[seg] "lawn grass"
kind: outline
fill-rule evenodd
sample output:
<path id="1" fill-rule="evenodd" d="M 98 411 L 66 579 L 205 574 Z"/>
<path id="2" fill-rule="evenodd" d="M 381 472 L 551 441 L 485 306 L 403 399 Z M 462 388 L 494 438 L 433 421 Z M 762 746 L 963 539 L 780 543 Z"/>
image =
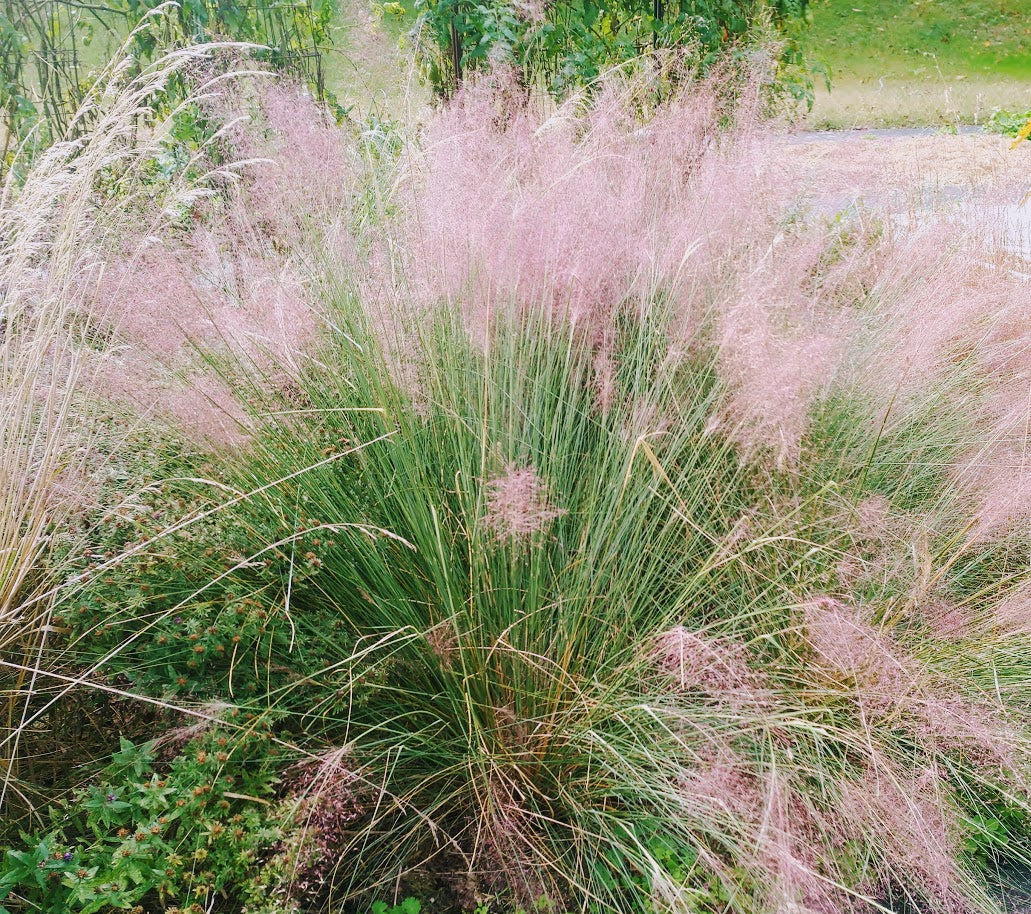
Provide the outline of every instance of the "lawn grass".
<path id="1" fill-rule="evenodd" d="M 985 122 L 995 110 L 1031 110 L 1031 2 L 1023 0 L 825 0 L 815 8 L 815 19 L 807 40 L 810 57 L 827 63 L 833 76 L 830 94 L 820 87 L 809 121 L 819 127 L 944 125 Z"/>

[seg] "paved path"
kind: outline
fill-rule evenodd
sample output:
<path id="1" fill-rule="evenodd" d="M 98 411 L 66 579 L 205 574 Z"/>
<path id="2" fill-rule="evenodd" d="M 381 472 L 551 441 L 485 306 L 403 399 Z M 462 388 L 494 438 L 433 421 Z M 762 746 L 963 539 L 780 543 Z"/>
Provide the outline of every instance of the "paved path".
<path id="1" fill-rule="evenodd" d="M 838 142 L 851 139 L 903 139 L 948 136 L 952 135 L 979 136 L 985 135 L 984 129 L 977 126 L 958 126 L 955 130 L 945 131 L 939 128 L 927 127 L 901 128 L 857 128 L 842 130 L 798 130 L 788 134 L 791 140 L 799 143 L 816 142 Z"/>
<path id="2" fill-rule="evenodd" d="M 779 140 L 781 148 L 775 151 L 793 186 L 801 189 L 801 198 L 818 211 L 836 213 L 858 204 L 886 213 L 897 226 L 920 225 L 933 215 L 959 219 L 992 236 L 995 248 L 1031 262 L 1031 141 L 1012 149 L 1008 138 L 987 134 L 974 127 L 946 133 L 929 129 L 893 129 L 833 131 L 802 131 L 784 134 Z"/>

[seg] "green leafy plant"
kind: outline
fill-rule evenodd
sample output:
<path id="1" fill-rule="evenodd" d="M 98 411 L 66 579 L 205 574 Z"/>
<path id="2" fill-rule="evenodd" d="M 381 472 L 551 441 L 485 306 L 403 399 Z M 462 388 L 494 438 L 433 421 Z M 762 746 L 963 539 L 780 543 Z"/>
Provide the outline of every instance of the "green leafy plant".
<path id="1" fill-rule="evenodd" d="M 1027 125 L 1031 122 L 1031 111 L 1019 111 L 995 110 L 988 121 L 987 128 L 992 132 L 1015 138 L 1020 138 L 1023 132 L 1026 138 Z"/>
<path id="2" fill-rule="evenodd" d="M 439 92 L 451 94 L 465 74 L 499 64 L 513 65 L 525 86 L 541 84 L 558 94 L 591 83 L 603 72 L 660 49 L 676 49 L 688 54 L 702 69 L 714 62 L 727 48 L 741 42 L 751 30 L 769 19 L 782 29 L 781 65 L 788 66 L 801 62 L 796 30 L 809 16 L 808 0 L 631 0 L 578 0 L 562 3 L 503 0 L 417 0 L 421 16 L 419 29 L 428 37 L 419 45 L 427 77 Z"/>
<path id="3" fill-rule="evenodd" d="M 109 763 L 88 786 L 75 789 L 70 797 L 49 811 L 53 826 L 43 834 L 23 835 L 24 849 L 10 849 L 0 863 L 0 898 L 54 914 L 84 914 L 111 909 L 127 909 L 152 899 L 183 908 L 233 894 L 257 865 L 258 855 L 280 837 L 279 829 L 261 814 L 273 783 L 271 768 L 275 754 L 268 749 L 267 730 L 259 726 L 222 726 L 218 720 L 201 720 L 207 731 L 198 737 L 188 737 L 176 756 L 160 762 L 157 743 L 135 745 L 125 738 Z"/>
<path id="4" fill-rule="evenodd" d="M 372 903 L 371 910 L 372 914 L 418 914 L 422 909 L 422 905 L 420 901 L 413 897 L 407 897 L 398 904 L 389 906 L 386 902 L 379 900 Z"/>

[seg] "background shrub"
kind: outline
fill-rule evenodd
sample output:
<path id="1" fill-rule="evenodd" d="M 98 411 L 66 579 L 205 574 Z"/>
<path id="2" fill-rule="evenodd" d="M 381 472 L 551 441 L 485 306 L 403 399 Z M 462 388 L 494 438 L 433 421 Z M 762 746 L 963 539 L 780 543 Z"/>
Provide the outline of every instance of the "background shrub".
<path id="1" fill-rule="evenodd" d="M 173 5 L 159 0 L 127 0 L 101 5 L 80 4 L 66 0 L 8 0 L 0 9 L 0 119 L 4 139 L 0 169 L 6 168 L 19 143 L 28 138 L 41 147 L 71 131 L 78 134 L 91 127 L 91 118 L 82 116 L 81 106 L 93 84 L 100 78 L 109 56 L 125 43 L 123 50 L 137 72 L 174 48 L 211 40 L 258 44 L 254 56 L 273 69 L 287 71 L 306 80 L 321 99 L 326 97 L 321 58 L 328 39 L 335 0 L 299 0 L 287 3 L 272 3 L 267 0 L 181 0 Z M 175 76 L 160 98 L 171 112 L 183 100 L 187 83 Z"/>
<path id="2" fill-rule="evenodd" d="M 780 54 L 783 63 L 799 63 L 800 50 L 792 35 L 809 14 L 808 0 L 619 0 L 615 3 L 585 0 L 563 3 L 511 0 L 419 0 L 416 5 L 422 13 L 421 26 L 428 35 L 420 46 L 429 80 L 445 96 L 454 92 L 464 75 L 502 64 L 513 65 L 525 87 L 542 85 L 558 95 L 592 82 L 611 67 L 623 65 L 658 49 L 680 51 L 704 70 L 730 48 L 743 44 L 752 33 L 773 22 L 786 38 Z"/>

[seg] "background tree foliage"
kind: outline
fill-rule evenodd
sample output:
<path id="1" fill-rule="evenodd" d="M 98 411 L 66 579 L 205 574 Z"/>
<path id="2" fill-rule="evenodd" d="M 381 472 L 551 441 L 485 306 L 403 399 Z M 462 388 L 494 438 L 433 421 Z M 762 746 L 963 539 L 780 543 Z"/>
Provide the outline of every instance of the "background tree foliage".
<path id="1" fill-rule="evenodd" d="M 739 42 L 759 25 L 774 25 L 784 37 L 780 62 L 797 65 L 801 58 L 797 39 L 798 30 L 811 16 L 809 0 L 417 0 L 424 28 L 423 56 L 427 77 L 441 94 L 451 94 L 466 73 L 500 62 L 513 64 L 528 84 L 541 82 L 557 95 L 574 86 L 589 83 L 603 71 L 657 49 L 678 48 L 691 51 L 702 69 L 711 64 L 727 47 Z"/>
<path id="2" fill-rule="evenodd" d="M 78 107 L 114 47 L 130 37 L 130 51 L 138 66 L 143 66 L 170 49 L 203 40 L 224 39 L 261 45 L 258 55 L 274 68 L 295 70 L 309 82 L 320 96 L 324 91 L 320 49 L 328 40 L 334 0 L 179 0 L 175 4 L 164 0 L 0 0 L 0 125 L 5 161 L 13 144 L 33 129 L 42 129 L 41 141 L 66 132 Z"/>

